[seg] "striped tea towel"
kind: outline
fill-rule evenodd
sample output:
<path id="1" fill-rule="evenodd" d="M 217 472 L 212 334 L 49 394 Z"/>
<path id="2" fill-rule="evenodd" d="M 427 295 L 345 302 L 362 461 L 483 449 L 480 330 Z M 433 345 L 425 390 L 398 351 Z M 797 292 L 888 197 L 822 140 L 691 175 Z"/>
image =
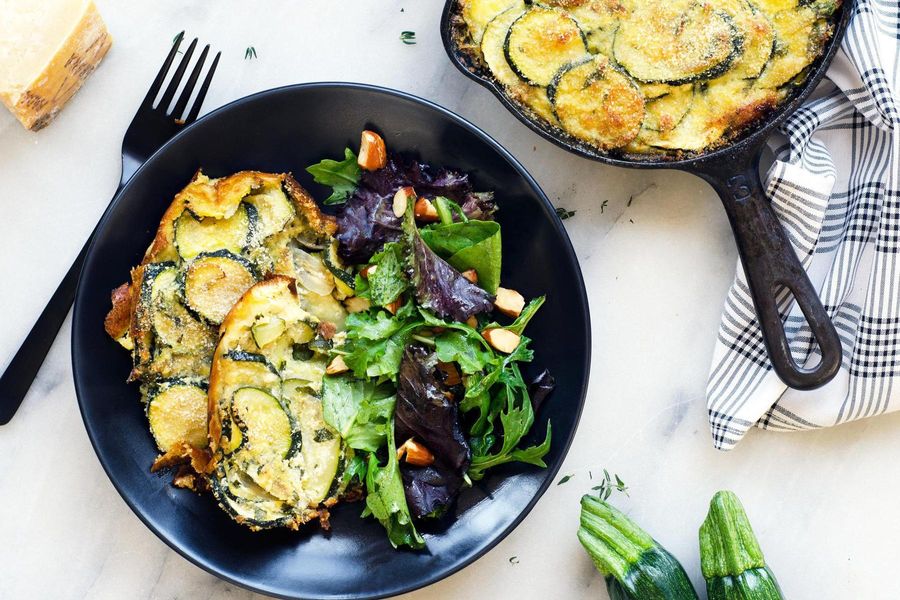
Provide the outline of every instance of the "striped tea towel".
<path id="1" fill-rule="evenodd" d="M 731 450 L 751 427 L 788 431 L 825 427 L 900 409 L 900 111 L 900 2 L 896 0 L 857 0 L 845 39 L 826 77 L 812 99 L 781 126 L 782 139 L 769 142 L 777 157 L 765 182 L 772 204 L 835 325 L 843 346 L 843 362 L 835 379 L 819 390 L 803 392 L 787 388 L 771 370 L 741 265 L 726 300 L 707 387 L 708 414 L 715 448 Z M 794 358 L 800 365 L 817 363 L 820 356 L 800 311 L 788 297 L 780 306 Z"/>

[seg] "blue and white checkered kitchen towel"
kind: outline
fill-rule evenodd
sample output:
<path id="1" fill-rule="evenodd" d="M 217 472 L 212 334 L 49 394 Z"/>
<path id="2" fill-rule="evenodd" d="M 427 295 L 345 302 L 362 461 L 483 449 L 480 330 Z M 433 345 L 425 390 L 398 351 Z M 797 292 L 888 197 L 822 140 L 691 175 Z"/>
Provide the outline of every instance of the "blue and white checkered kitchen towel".
<path id="1" fill-rule="evenodd" d="M 709 421 L 715 446 L 725 451 L 734 447 L 751 427 L 787 431 L 827 427 L 900 409 L 900 2 L 896 0 L 858 0 L 842 47 L 813 98 L 781 126 L 782 138 L 769 142 L 777 158 L 767 176 L 767 189 L 773 205 L 840 336 L 843 347 L 843 361 L 837 377 L 821 389 L 803 392 L 787 388 L 771 369 L 741 265 L 726 300 L 707 387 Z M 787 297 L 780 306 L 796 363 L 814 365 L 820 357 L 799 308 Z"/>

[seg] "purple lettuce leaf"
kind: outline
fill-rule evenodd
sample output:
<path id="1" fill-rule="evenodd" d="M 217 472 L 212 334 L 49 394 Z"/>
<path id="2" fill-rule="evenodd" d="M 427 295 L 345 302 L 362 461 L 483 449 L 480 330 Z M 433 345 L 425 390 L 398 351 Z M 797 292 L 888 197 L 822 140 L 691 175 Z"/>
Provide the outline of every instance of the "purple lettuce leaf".
<path id="1" fill-rule="evenodd" d="M 401 220 L 394 215 L 392 209 L 393 196 L 401 187 L 412 186 L 418 195 L 427 198 L 444 196 L 458 203 L 469 218 L 488 220 L 496 210 L 492 193 L 474 193 L 468 175 L 457 171 L 437 167 L 398 155 L 390 155 L 386 166 L 379 170 L 362 172 L 357 189 L 339 211 L 337 216 L 339 231 L 338 236 L 340 257 L 350 264 L 364 263 L 387 242 L 394 241 L 400 237 Z"/>
<path id="2" fill-rule="evenodd" d="M 398 377 L 397 401 L 395 411 L 395 436 L 399 445 L 412 437 L 429 449 L 435 457 L 435 462 L 426 468 L 400 463 L 407 501 L 414 516 L 418 518 L 442 513 L 453 501 L 463 484 L 463 476 L 471 463 L 471 451 L 460 424 L 457 404 L 447 395 L 448 390 L 437 375 L 437 356 L 422 345 L 412 344 L 405 349 Z"/>
<path id="3" fill-rule="evenodd" d="M 408 209 L 403 226 L 411 252 L 410 278 L 415 288 L 418 303 L 442 318 L 463 322 L 473 315 L 489 312 L 493 309 L 493 300 L 491 295 L 482 288 L 466 279 L 446 261 L 437 255 L 423 240 L 413 220 L 412 211 Z"/>
<path id="4" fill-rule="evenodd" d="M 554 389 L 556 384 L 555 380 L 548 369 L 544 369 L 541 373 L 536 376 L 533 381 L 529 384 L 528 391 L 530 397 L 534 412 L 537 413 L 544 401 Z"/>

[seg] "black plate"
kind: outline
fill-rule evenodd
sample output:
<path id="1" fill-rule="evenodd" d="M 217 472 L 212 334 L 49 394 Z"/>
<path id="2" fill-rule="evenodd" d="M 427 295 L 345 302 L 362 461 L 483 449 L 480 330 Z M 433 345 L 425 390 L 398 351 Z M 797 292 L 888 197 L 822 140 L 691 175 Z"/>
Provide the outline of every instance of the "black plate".
<path id="1" fill-rule="evenodd" d="M 75 386 L 86 429 L 97 454 L 112 483 L 139 518 L 168 545 L 200 567 L 241 586 L 278 597 L 373 598 L 394 595 L 428 585 L 464 567 L 492 548 L 523 519 L 552 481 L 571 442 L 583 405 L 589 373 L 590 323 L 584 284 L 571 244 L 549 201 L 525 169 L 505 150 L 474 125 L 436 105 L 399 92 L 355 84 L 325 83 L 292 86 L 263 92 L 231 103 L 196 122 L 158 151 L 135 175 L 103 218 L 87 257 L 75 301 L 72 346 Z M 543 436 L 546 419 L 553 420 L 553 441 L 545 470 L 527 466 L 501 467 L 463 494 L 453 517 L 426 531 L 427 552 L 394 551 L 377 521 L 359 519 L 362 504 L 339 505 L 333 512 L 331 533 L 323 533 L 314 525 L 302 531 L 251 532 L 231 521 L 212 499 L 171 487 L 169 476 L 154 476 L 148 470 L 156 454 L 135 386 L 124 383 L 130 368 L 129 356 L 102 331 L 110 291 L 127 279 L 129 268 L 139 262 L 167 205 L 201 165 L 208 175 L 219 176 L 245 169 L 292 173 L 320 199 L 327 191 L 313 183 L 303 168 L 325 157 L 340 157 L 345 146 L 356 148 L 363 128 L 380 130 L 392 150 L 414 153 L 431 162 L 471 172 L 477 190 L 497 190 L 504 241 L 503 281 L 529 297 L 545 292 L 549 299 L 529 328 L 536 350 L 535 366 L 551 368 L 559 386 L 539 413 L 533 441 Z"/>

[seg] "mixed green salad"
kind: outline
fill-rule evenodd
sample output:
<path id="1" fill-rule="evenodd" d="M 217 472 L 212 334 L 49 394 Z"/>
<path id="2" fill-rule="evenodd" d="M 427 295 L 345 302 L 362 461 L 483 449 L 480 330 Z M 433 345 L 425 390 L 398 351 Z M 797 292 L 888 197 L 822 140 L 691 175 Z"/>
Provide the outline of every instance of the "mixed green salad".
<path id="1" fill-rule="evenodd" d="M 551 445 L 550 421 L 536 443 L 528 443 L 538 407 L 555 386 L 552 376 L 545 370 L 529 382 L 522 373 L 522 363 L 531 362 L 534 354 L 525 329 L 545 300 L 542 295 L 527 302 L 517 291 L 501 286 L 501 225 L 492 218 L 497 209 L 492 193 L 475 193 L 467 175 L 387 152 L 381 137 L 367 130 L 358 155 L 347 149 L 343 160 L 325 160 L 308 168 L 316 182 L 333 188 L 326 204 L 338 204 L 336 257 L 326 263 L 339 286 L 346 287 L 348 315 L 344 331 L 334 337 L 322 393 L 324 418 L 355 452 L 344 472 L 365 494 L 364 513 L 381 521 L 393 546 L 424 547 L 417 523 L 445 517 L 459 493 L 494 467 L 515 461 L 545 467 L 543 460 Z"/>

